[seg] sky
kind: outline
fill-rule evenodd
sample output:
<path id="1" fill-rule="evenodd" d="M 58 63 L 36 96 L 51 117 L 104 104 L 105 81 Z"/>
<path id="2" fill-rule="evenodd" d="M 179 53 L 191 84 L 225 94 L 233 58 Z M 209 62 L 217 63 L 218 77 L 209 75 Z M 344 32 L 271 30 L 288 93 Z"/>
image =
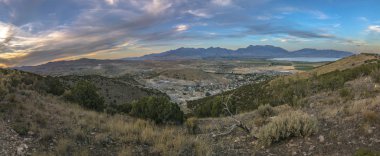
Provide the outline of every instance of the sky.
<path id="1" fill-rule="evenodd" d="M 151 53 L 156 53 L 183 47 L 193 47 L 197 48 L 218 47 L 233 49 L 254 45 L 274 45 L 290 50 L 296 50 L 304 48 L 329 49 L 373 53 L 380 52 L 380 1 L 376 0 L 0 0 L 0 67 L 4 67 L 42 64 L 46 62 L 84 58 L 111 59 L 140 56 Z"/>

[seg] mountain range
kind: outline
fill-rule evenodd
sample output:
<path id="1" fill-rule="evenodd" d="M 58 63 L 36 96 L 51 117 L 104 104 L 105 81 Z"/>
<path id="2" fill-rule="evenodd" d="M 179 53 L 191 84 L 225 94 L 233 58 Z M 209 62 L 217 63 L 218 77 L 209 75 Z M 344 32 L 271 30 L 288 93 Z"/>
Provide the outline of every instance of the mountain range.
<path id="1" fill-rule="evenodd" d="M 352 52 L 333 50 L 322 50 L 312 49 L 308 48 L 295 51 L 289 51 L 282 48 L 269 45 L 251 45 L 245 48 L 240 48 L 236 50 L 232 50 L 224 48 L 217 47 L 203 48 L 179 48 L 177 49 L 155 54 L 149 54 L 141 57 L 127 58 L 124 59 L 128 60 L 173 60 L 196 59 L 221 58 L 275 58 L 298 57 L 310 57 L 315 58 L 319 57 L 336 58 L 341 58 L 353 55 Z"/>

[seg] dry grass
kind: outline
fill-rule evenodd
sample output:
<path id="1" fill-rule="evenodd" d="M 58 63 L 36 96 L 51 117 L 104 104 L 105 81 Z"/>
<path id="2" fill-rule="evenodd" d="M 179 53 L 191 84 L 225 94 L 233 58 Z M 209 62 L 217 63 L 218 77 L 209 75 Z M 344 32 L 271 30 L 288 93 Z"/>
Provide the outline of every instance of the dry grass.
<path id="1" fill-rule="evenodd" d="M 196 132 L 198 129 L 199 128 L 197 122 L 197 118 L 193 117 L 192 117 L 188 119 L 187 119 L 185 123 L 187 130 L 189 134 L 196 134 Z"/>
<path id="2" fill-rule="evenodd" d="M 277 116 L 269 123 L 261 128 L 258 133 L 257 137 L 259 138 L 259 142 L 263 145 L 269 145 L 276 142 L 293 137 L 304 136 L 308 136 L 313 134 L 317 132 L 318 127 L 317 119 L 301 111 L 289 111 L 291 112 L 284 113 Z"/>
<path id="3" fill-rule="evenodd" d="M 204 140 L 198 139 L 188 134 L 185 127 L 179 126 L 162 126 L 143 120 L 120 115 L 112 116 L 102 113 L 86 110 L 77 105 L 63 102 L 56 97 L 48 95 L 41 96 L 39 93 L 31 92 L 30 95 L 24 95 L 16 91 L 18 101 L 25 101 L 23 102 L 12 102 L 14 106 L 7 108 L 5 113 L 0 115 L 4 118 L 10 119 L 11 123 L 16 123 L 20 120 L 28 124 L 28 130 L 23 128 L 25 124 L 21 124 L 20 129 L 25 135 L 29 132 L 33 132 L 38 143 L 30 146 L 38 149 L 35 154 L 40 155 L 104 155 L 108 154 L 117 155 L 140 154 L 147 155 L 151 154 L 170 155 L 178 155 L 184 153 L 194 155 L 211 155 L 211 148 Z M 52 142 L 54 146 L 53 150 L 48 148 Z M 54 138 L 57 138 L 56 143 Z"/>
<path id="4" fill-rule="evenodd" d="M 378 114 L 375 112 L 371 110 L 364 110 L 363 112 L 362 110 L 362 114 L 363 116 L 365 121 L 369 123 L 377 123 L 375 122 L 379 121 L 380 118 Z"/>
<path id="5" fill-rule="evenodd" d="M 267 104 L 265 105 L 260 105 L 257 110 L 257 113 L 262 117 L 269 117 L 275 115 L 276 113 L 271 105 Z"/>

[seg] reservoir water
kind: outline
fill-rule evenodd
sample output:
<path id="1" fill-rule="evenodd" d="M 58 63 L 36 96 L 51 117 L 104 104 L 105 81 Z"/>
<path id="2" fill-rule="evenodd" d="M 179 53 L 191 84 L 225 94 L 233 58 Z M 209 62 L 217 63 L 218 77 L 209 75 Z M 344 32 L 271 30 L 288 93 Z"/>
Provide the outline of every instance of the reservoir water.
<path id="1" fill-rule="evenodd" d="M 284 61 L 303 62 L 330 62 L 339 60 L 341 58 L 332 58 L 316 57 L 295 57 L 293 58 L 276 58 L 270 59 L 268 60 Z"/>

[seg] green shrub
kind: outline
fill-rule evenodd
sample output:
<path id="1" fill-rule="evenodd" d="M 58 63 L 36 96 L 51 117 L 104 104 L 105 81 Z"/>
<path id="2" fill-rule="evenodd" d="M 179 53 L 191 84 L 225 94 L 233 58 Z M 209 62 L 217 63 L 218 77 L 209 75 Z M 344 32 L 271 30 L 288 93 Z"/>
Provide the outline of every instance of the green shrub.
<path id="1" fill-rule="evenodd" d="M 272 116 L 276 114 L 272 106 L 268 104 L 264 104 L 266 105 L 262 105 L 258 107 L 257 112 L 261 117 L 268 117 Z"/>
<path id="2" fill-rule="evenodd" d="M 86 108 L 91 109 L 98 111 L 103 111 L 104 107 L 105 109 L 104 101 L 103 97 L 102 97 L 97 93 L 97 89 L 96 86 L 87 81 L 79 81 L 71 90 L 71 92 L 66 95 L 65 96 L 67 100 L 78 103 L 80 105 Z"/>
<path id="3" fill-rule="evenodd" d="M 16 87 L 22 82 L 16 77 L 11 77 L 10 79 L 10 83 L 12 87 Z"/>
<path id="4" fill-rule="evenodd" d="M 264 145 L 269 145 L 273 143 L 293 137 L 303 136 L 307 136 L 311 135 L 317 131 L 317 122 L 316 118 L 312 117 L 305 113 L 300 111 L 294 111 L 283 114 L 282 114 L 273 119 L 271 122 L 261 128 L 258 133 L 259 142 Z"/>
<path id="5" fill-rule="evenodd" d="M 201 105 L 199 105 L 195 108 L 194 113 L 197 117 L 218 117 L 228 115 L 225 109 L 225 107 L 224 102 L 228 99 L 221 97 L 217 97 L 212 100 L 209 100 L 205 103 Z M 228 103 L 229 110 L 233 112 L 233 113 L 236 112 L 236 108 L 234 104 L 232 103 L 231 102 L 233 100 L 229 100 L 231 101 Z"/>
<path id="6" fill-rule="evenodd" d="M 355 152 L 354 156 L 380 156 L 380 151 L 374 151 L 366 149 L 361 148 L 359 149 Z"/>
<path id="7" fill-rule="evenodd" d="M 47 88 L 46 92 L 51 94 L 56 95 L 58 96 L 63 94 L 65 91 L 65 89 L 63 85 L 58 79 L 51 77 L 47 77 L 47 80 L 45 82 L 47 86 Z"/>
<path id="8" fill-rule="evenodd" d="M 169 98 L 163 97 L 145 97 L 131 104 L 131 108 L 130 115 L 133 116 L 141 118 L 148 119 L 152 120 L 157 123 L 182 123 L 184 118 L 184 115 L 177 104 L 170 102 Z"/>
<path id="9" fill-rule="evenodd" d="M 0 101 L 2 101 L 8 93 L 7 90 L 0 85 Z"/>
<path id="10" fill-rule="evenodd" d="M 106 109 L 106 111 L 108 114 L 112 114 L 112 115 L 117 113 L 128 114 L 131 112 L 132 106 L 131 104 L 128 103 L 119 105 L 113 104 L 109 105 Z"/>
<path id="11" fill-rule="evenodd" d="M 351 91 L 349 89 L 345 88 L 344 88 L 339 91 L 339 95 L 344 98 L 351 96 Z"/>
<path id="12" fill-rule="evenodd" d="M 30 127 L 28 123 L 22 122 L 17 122 L 13 124 L 12 125 L 12 129 L 18 133 L 18 134 L 23 136 L 28 134 L 29 130 L 29 126 Z"/>

